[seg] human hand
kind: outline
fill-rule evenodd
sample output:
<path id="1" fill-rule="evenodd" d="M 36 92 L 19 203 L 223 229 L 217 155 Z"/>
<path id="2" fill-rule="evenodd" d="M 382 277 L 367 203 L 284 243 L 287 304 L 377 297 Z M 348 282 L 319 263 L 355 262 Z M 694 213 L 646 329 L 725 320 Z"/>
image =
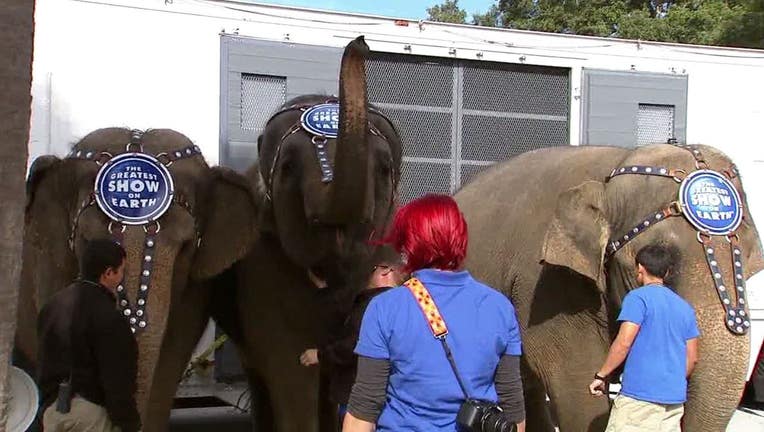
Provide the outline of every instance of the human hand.
<path id="1" fill-rule="evenodd" d="M 311 366 L 319 364 L 317 349 L 306 349 L 300 356 L 300 363 L 304 366 Z"/>
<path id="2" fill-rule="evenodd" d="M 606 384 L 604 380 L 598 379 L 595 378 L 589 386 L 589 390 L 590 394 L 597 397 L 601 397 L 605 395 L 606 389 Z"/>

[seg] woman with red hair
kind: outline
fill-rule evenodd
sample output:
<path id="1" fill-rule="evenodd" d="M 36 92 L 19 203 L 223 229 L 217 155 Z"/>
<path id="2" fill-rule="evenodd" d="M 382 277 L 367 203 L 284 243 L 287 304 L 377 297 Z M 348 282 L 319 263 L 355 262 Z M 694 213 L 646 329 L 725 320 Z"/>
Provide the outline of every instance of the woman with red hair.
<path id="1" fill-rule="evenodd" d="M 397 213 L 385 242 L 393 246 L 405 259 L 407 271 L 413 272 L 413 278 L 403 286 L 392 289 L 374 298 L 365 312 L 355 353 L 359 356 L 357 373 L 343 425 L 343 431 L 421 431 L 453 431 L 457 429 L 457 414 L 466 398 L 497 402 L 504 412 L 496 415 L 524 432 L 525 416 L 519 365 L 521 350 L 520 331 L 513 306 L 504 295 L 477 281 L 462 267 L 468 243 L 467 224 L 455 201 L 446 195 L 427 195 L 404 206 Z M 435 304 L 448 330 L 440 339 L 434 336 L 438 329 L 437 313 L 432 315 L 431 303 Z M 454 361 L 452 366 L 447 354 L 450 350 Z"/>

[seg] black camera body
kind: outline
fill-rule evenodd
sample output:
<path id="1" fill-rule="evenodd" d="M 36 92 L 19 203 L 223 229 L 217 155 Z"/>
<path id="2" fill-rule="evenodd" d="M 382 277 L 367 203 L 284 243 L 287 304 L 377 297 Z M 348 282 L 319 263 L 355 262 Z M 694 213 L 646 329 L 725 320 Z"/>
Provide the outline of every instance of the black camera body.
<path id="1" fill-rule="evenodd" d="M 502 409 L 494 402 L 485 400 L 471 399 L 467 399 L 460 407 L 456 420 L 459 432 L 514 432 L 516 429 L 516 425 L 505 418 Z"/>

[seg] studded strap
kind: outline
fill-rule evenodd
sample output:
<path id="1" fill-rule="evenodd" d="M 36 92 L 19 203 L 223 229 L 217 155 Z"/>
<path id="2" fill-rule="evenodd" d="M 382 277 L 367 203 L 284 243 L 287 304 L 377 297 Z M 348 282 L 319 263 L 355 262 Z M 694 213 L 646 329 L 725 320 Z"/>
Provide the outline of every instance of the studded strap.
<path id="1" fill-rule="evenodd" d="M 745 280 L 743 273 L 742 253 L 738 246 L 736 236 L 728 237 L 732 250 L 731 252 L 734 276 L 733 285 L 725 285 L 722 274 L 715 255 L 716 249 L 712 244 L 710 238 L 698 232 L 698 238 L 703 246 L 706 259 L 713 277 L 712 278 L 721 302 L 726 314 L 725 324 L 731 332 L 738 335 L 742 335 L 746 333 L 750 327 L 750 323 L 746 301 Z M 737 301 L 735 302 L 731 299 L 730 292 L 736 292 Z"/>
<path id="2" fill-rule="evenodd" d="M 680 182 L 686 175 L 686 171 L 679 169 L 670 169 L 665 167 L 657 166 L 631 165 L 613 169 L 607 179 L 608 181 L 613 178 L 621 175 L 632 174 L 658 176 L 671 178 L 678 182 Z"/>
<path id="3" fill-rule="evenodd" d="M 645 218 L 635 226 L 625 233 L 617 237 L 611 238 L 606 247 L 605 256 L 605 262 L 609 259 L 619 250 L 631 240 L 636 237 L 650 227 L 673 216 L 677 216 L 681 214 L 681 207 L 678 202 L 674 201 L 662 209 L 652 214 Z"/>

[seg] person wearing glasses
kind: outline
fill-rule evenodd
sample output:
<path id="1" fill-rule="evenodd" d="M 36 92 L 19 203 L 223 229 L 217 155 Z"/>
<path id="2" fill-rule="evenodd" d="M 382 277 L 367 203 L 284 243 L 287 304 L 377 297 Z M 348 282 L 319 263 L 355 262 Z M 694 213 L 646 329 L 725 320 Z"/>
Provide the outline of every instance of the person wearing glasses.
<path id="1" fill-rule="evenodd" d="M 359 339 L 355 351 L 358 355 L 358 369 L 342 431 L 351 432 L 391 431 L 454 431 L 457 426 L 457 415 L 468 399 L 488 401 L 501 407 L 500 420 L 507 430 L 525 431 L 525 414 L 520 368 L 521 345 L 520 330 L 513 305 L 503 294 L 476 280 L 462 268 L 468 241 L 467 224 L 456 202 L 447 195 L 427 195 L 399 208 L 385 242 L 404 255 L 405 271 L 413 271 L 412 279 L 401 286 L 389 290 L 371 300 L 363 318 Z M 438 313 L 449 330 L 442 339 L 434 337 Z M 438 311 L 425 312 L 434 303 Z M 419 295 L 424 285 L 429 295 Z"/>
<path id="2" fill-rule="evenodd" d="M 347 404 L 356 373 L 357 356 L 353 351 L 357 342 L 363 315 L 370 301 L 376 296 L 403 282 L 405 276 L 401 271 L 402 264 L 399 255 L 391 248 L 387 246 L 379 246 L 372 261 L 377 264 L 372 267 L 367 287 L 356 295 L 350 312 L 345 320 L 342 328 L 336 338 L 322 346 L 305 350 L 300 357 L 301 364 L 305 366 L 312 366 L 321 364 L 323 368 L 327 368 L 329 375 L 329 395 L 332 403 L 337 404 L 340 424 L 345 414 Z"/>

